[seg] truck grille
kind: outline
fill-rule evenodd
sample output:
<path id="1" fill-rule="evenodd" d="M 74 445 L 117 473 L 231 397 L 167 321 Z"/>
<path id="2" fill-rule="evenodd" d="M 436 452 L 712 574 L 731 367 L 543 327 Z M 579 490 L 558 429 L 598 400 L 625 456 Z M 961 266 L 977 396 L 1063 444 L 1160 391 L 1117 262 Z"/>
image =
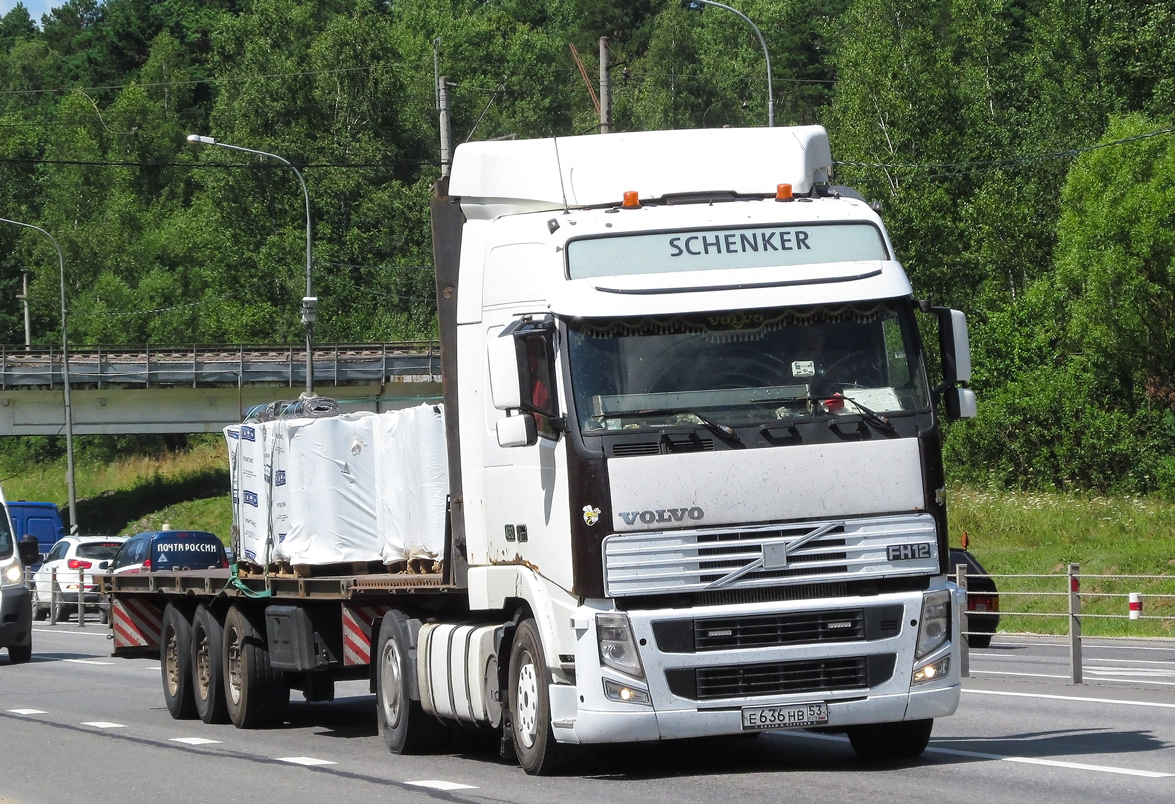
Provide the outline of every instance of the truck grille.
<path id="1" fill-rule="evenodd" d="M 784 585 L 844 582 L 933 575 L 940 571 L 934 518 L 925 514 L 806 523 L 784 526 L 766 525 L 732 529 L 681 530 L 611 534 L 603 540 L 605 591 L 611 597 L 686 592 L 754 589 Z"/>
<path id="2" fill-rule="evenodd" d="M 653 629 L 659 649 L 666 653 L 686 653 L 835 642 L 868 641 L 893 637 L 900 633 L 904 610 L 902 605 L 826 611 L 697 619 L 665 620 L 653 622 Z"/>
<path id="3" fill-rule="evenodd" d="M 865 689 L 884 683 L 892 676 L 896 660 L 895 653 L 867 656 L 696 668 L 667 669 L 666 676 L 671 692 L 679 697 L 698 701 Z"/>

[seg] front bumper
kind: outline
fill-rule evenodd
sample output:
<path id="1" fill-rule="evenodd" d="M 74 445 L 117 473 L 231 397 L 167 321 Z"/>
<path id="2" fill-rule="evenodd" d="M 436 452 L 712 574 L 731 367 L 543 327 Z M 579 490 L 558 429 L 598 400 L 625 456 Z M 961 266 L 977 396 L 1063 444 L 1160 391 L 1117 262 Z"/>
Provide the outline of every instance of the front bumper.
<path id="1" fill-rule="evenodd" d="M 740 708 L 721 710 L 680 710 L 668 712 L 642 711 L 596 711 L 579 708 L 572 719 L 555 720 L 553 733 L 558 741 L 583 744 L 648 741 L 743 734 Z M 916 689 L 910 693 L 874 696 L 848 701 L 829 701 L 829 723 L 824 728 L 831 730 L 857 725 L 947 717 L 956 711 L 960 696 L 960 684 L 931 689 Z M 574 687 L 552 685 L 552 710 L 556 707 L 555 699 L 565 692 L 572 692 L 566 703 L 574 707 Z M 812 701 L 822 696 L 807 696 Z"/>
<path id="2" fill-rule="evenodd" d="M 745 707 L 786 706 L 824 702 L 828 707 L 827 729 L 835 730 L 851 726 L 945 717 L 955 713 L 960 697 L 959 618 L 952 617 L 951 638 L 927 656 L 916 659 L 917 625 L 923 598 L 921 591 L 865 598 L 850 597 L 820 601 L 818 614 L 852 612 L 870 619 L 869 609 L 884 609 L 888 625 L 883 630 L 867 629 L 858 639 L 699 649 L 666 642 L 665 621 L 688 619 L 704 625 L 812 613 L 814 601 L 628 612 L 645 671 L 645 679 L 632 679 L 600 666 L 592 611 L 583 610 L 575 615 L 577 648 L 574 686 L 555 684 L 550 687 L 553 733 L 558 741 L 573 743 L 609 743 L 743 734 L 742 712 Z M 643 705 L 608 700 L 603 691 L 605 679 L 647 692 L 651 703 Z M 949 657 L 951 665 L 941 677 L 914 686 L 911 681 L 914 670 Z M 747 675 L 772 679 L 772 688 L 743 684 L 744 668 Z M 845 667 L 859 667 L 859 675 L 839 675 Z M 681 683 L 696 673 L 697 686 Z M 716 690 L 711 686 L 715 677 L 724 688 Z M 961 599 L 956 593 L 955 611 Z M 808 681 L 812 673 L 820 680 Z"/>
<path id="3" fill-rule="evenodd" d="M 31 645 L 31 627 L 32 623 L 31 602 L 31 594 L 25 586 L 4 587 L 0 596 L 0 647 Z"/>

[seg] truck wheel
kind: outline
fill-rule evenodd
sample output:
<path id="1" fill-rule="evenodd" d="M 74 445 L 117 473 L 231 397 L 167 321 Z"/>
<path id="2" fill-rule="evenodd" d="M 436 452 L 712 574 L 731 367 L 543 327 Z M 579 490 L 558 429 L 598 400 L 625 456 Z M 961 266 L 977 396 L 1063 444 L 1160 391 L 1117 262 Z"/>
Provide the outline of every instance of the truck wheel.
<path id="1" fill-rule="evenodd" d="M 922 754 L 928 745 L 933 725 L 933 719 L 877 724 L 850 727 L 847 731 L 851 745 L 861 759 L 868 761 L 872 761 L 914 758 Z"/>
<path id="2" fill-rule="evenodd" d="M 214 614 L 202 604 L 197 608 L 193 621 L 191 655 L 194 699 L 197 713 L 204 723 L 227 723 L 229 719 L 225 694 L 222 653 L 223 649 L 223 628 Z"/>
<path id="3" fill-rule="evenodd" d="M 413 686 L 409 681 L 417 669 L 411 659 L 413 642 L 407 616 L 402 612 L 393 609 L 383 617 L 377 641 L 377 728 L 390 752 L 397 754 L 410 754 L 426 752 L 438 747 L 447 735 L 447 727 L 433 716 L 424 711 L 419 701 L 411 698 L 410 691 Z"/>
<path id="4" fill-rule="evenodd" d="M 557 743 L 552 732 L 548 686 L 551 682 L 551 676 L 544 660 L 537 625 L 532 618 L 518 624 L 511 649 L 509 669 L 509 696 L 512 732 L 517 759 L 524 770 L 530 775 L 550 775 L 558 772 L 568 751 L 567 747 Z"/>
<path id="5" fill-rule="evenodd" d="M 23 645 L 8 645 L 8 652 L 9 660 L 11 664 L 20 664 L 29 662 L 32 654 L 32 648 L 31 644 Z"/>
<path id="6" fill-rule="evenodd" d="M 193 697 L 190 656 L 191 634 L 191 615 L 169 603 L 164 612 L 160 654 L 164 697 L 169 712 L 174 719 L 190 719 L 196 716 L 195 702 Z"/>
<path id="7" fill-rule="evenodd" d="M 290 686 L 282 673 L 272 668 L 264 630 L 258 627 L 249 613 L 234 605 L 229 610 L 223 627 L 222 674 L 224 680 L 226 709 L 230 720 L 237 728 L 256 728 L 284 721 L 289 702 Z"/>

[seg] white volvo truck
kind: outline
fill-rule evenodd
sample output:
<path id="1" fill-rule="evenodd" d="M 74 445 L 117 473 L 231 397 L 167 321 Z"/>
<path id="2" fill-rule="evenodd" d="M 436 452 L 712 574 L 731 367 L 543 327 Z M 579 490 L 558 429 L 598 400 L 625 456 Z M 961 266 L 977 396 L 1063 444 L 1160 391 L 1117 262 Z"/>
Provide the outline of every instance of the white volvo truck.
<path id="1" fill-rule="evenodd" d="M 433 573 L 300 576 L 238 571 L 228 589 L 205 573 L 111 578 L 116 649 L 160 649 L 167 702 L 191 688 L 206 720 L 226 715 L 243 727 L 280 719 L 292 686 L 317 699 L 329 697 L 332 680 L 366 674 L 372 680 L 381 735 L 394 753 L 428 750 L 451 727 L 501 729 L 503 750 L 534 775 L 553 772 L 582 744 L 638 742 L 794 728 L 844 732 L 866 758 L 916 756 L 927 744 L 934 719 L 954 713 L 959 699 L 960 593 L 949 580 L 940 419 L 975 415 L 963 314 L 917 301 L 877 213 L 855 193 L 830 184 L 832 162 L 825 130 L 815 127 L 673 131 L 462 144 L 432 206 L 442 356 L 449 487 L 445 554 Z M 921 313 L 937 324 L 939 378 L 931 381 L 916 319 Z"/>

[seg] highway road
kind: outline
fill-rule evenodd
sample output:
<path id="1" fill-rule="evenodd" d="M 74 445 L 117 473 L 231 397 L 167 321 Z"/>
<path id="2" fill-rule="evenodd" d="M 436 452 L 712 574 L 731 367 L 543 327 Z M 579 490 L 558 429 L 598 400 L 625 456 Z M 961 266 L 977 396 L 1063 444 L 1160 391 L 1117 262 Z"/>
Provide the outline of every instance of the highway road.
<path id="1" fill-rule="evenodd" d="M 598 804 L 776 801 L 801 802 L 933 802 L 1076 804 L 1113 801 L 1143 804 L 1175 801 L 1175 644 L 1148 642 L 1085 643 L 1087 685 L 1067 685 L 1068 644 L 1060 639 L 997 638 L 990 650 L 974 651 L 958 715 L 937 721 L 930 748 L 918 761 L 872 765 L 859 762 L 843 736 L 779 731 L 761 736 L 600 749 L 581 759 L 575 776 L 536 779 L 497 759 L 494 742 L 467 738 L 436 757 L 389 756 L 375 730 L 374 700 L 361 681 L 340 685 L 335 703 L 305 703 L 296 692 L 285 727 L 257 732 L 170 719 L 161 696 L 158 660 L 111 658 L 105 629 L 92 620 L 81 630 L 75 622 L 36 628 L 33 662 L 15 666 L 0 658 L 0 800 L 27 804 L 168 802 L 354 802 L 365 801 L 550 804 Z"/>

